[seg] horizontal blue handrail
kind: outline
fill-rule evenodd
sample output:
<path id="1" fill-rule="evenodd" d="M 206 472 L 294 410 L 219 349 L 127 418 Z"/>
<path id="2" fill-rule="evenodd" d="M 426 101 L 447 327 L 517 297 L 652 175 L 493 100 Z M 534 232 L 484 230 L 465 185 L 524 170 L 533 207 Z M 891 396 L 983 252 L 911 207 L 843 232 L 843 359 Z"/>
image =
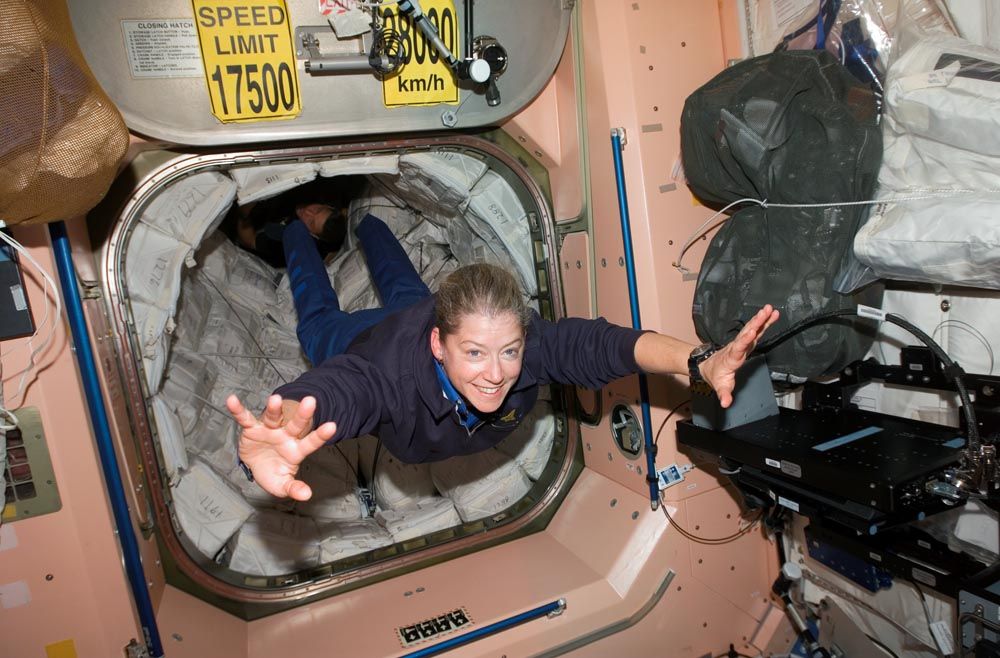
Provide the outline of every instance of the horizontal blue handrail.
<path id="1" fill-rule="evenodd" d="M 486 626 L 473 630 L 468 633 L 458 636 L 404 655 L 402 658 L 422 658 L 436 655 L 478 640 L 488 636 L 543 616 L 562 613 L 566 606 L 565 598 L 550 603 Z"/>

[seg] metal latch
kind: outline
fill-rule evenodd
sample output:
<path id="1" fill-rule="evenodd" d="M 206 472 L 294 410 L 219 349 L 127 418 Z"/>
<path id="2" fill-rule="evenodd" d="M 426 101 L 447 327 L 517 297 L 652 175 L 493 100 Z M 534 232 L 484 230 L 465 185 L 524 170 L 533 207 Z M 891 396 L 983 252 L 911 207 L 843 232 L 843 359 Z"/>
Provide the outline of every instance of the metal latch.
<path id="1" fill-rule="evenodd" d="M 149 654 L 148 649 L 145 644 L 139 644 L 133 637 L 125 647 L 124 650 L 126 658 L 149 658 Z"/>

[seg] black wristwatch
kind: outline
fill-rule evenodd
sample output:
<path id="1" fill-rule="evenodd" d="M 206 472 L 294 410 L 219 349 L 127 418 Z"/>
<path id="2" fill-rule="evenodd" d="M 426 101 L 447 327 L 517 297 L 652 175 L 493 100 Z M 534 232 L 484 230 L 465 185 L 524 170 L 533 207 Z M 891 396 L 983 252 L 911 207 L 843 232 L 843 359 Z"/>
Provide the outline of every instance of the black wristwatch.
<path id="1" fill-rule="evenodd" d="M 700 364 L 714 354 L 717 350 L 716 346 L 712 343 L 706 342 L 699 345 L 692 350 L 688 359 L 688 365 L 689 375 L 692 382 L 697 382 L 704 381 L 699 369 Z"/>

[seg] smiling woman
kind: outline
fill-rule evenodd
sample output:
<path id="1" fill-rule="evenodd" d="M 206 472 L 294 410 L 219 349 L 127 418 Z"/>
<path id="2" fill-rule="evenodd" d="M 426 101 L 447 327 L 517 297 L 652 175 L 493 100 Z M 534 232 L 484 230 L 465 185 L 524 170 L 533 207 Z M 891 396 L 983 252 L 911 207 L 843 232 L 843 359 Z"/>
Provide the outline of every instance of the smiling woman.
<path id="1" fill-rule="evenodd" d="M 530 320 L 530 313 L 522 298 L 518 284 L 510 273 L 500 268 L 479 264 L 461 268 L 446 279 L 438 291 L 435 313 L 436 325 L 431 333 L 431 350 L 455 390 L 480 412 L 491 413 L 497 410 L 520 374 L 525 336 Z"/>
<path id="2" fill-rule="evenodd" d="M 541 291 L 533 241 L 540 238 L 531 223 L 543 215 L 517 175 L 500 162 L 475 150 L 451 150 L 330 158 L 305 163 L 231 166 L 195 161 L 186 174 L 154 189 L 126 232 L 123 274 L 139 357 L 159 463 L 148 468 L 164 477 L 165 527 L 175 527 L 177 540 L 195 561 L 209 563 L 215 576 L 242 585 L 247 578 L 308 579 L 315 568 L 342 573 L 377 560 L 397 556 L 519 520 L 566 469 L 566 428 L 559 397 L 551 404 L 548 391 L 505 441 L 486 451 L 434 463 L 406 464 L 373 437 L 338 441 L 319 450 L 302 463 L 297 476 L 312 488 L 308 501 L 275 498 L 247 479 L 237 466 L 238 427 L 225 411 L 224 398 L 234 391 L 256 413 L 274 388 L 297 377 L 309 367 L 296 339 L 292 284 L 285 270 L 269 265 L 212 229 L 234 208 L 259 204 L 315 186 L 330 186 L 354 173 L 368 184 L 352 191 L 346 243 L 323 263 L 319 283 L 335 290 L 340 306 L 347 312 L 371 309 L 386 301 L 377 294 L 355 230 L 367 214 L 380 216 L 427 287 L 437 291 L 452 271 L 476 262 L 511 263 L 513 286 L 507 293 L 525 309 L 545 309 L 547 292 Z M 438 401 L 451 411 L 436 378 L 428 332 L 419 342 Z M 415 349 L 395 352 L 400 362 L 413 361 Z M 496 207 L 508 221 L 493 227 Z"/>

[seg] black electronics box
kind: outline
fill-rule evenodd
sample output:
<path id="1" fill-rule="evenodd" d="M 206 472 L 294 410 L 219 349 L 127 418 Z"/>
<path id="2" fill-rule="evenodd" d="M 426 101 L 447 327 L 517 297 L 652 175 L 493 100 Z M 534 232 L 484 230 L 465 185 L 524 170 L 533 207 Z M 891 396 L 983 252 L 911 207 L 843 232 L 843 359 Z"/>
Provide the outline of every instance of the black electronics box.
<path id="1" fill-rule="evenodd" d="M 0 340 L 24 337 L 34 333 L 35 328 L 16 251 L 4 241 L 0 241 Z"/>

